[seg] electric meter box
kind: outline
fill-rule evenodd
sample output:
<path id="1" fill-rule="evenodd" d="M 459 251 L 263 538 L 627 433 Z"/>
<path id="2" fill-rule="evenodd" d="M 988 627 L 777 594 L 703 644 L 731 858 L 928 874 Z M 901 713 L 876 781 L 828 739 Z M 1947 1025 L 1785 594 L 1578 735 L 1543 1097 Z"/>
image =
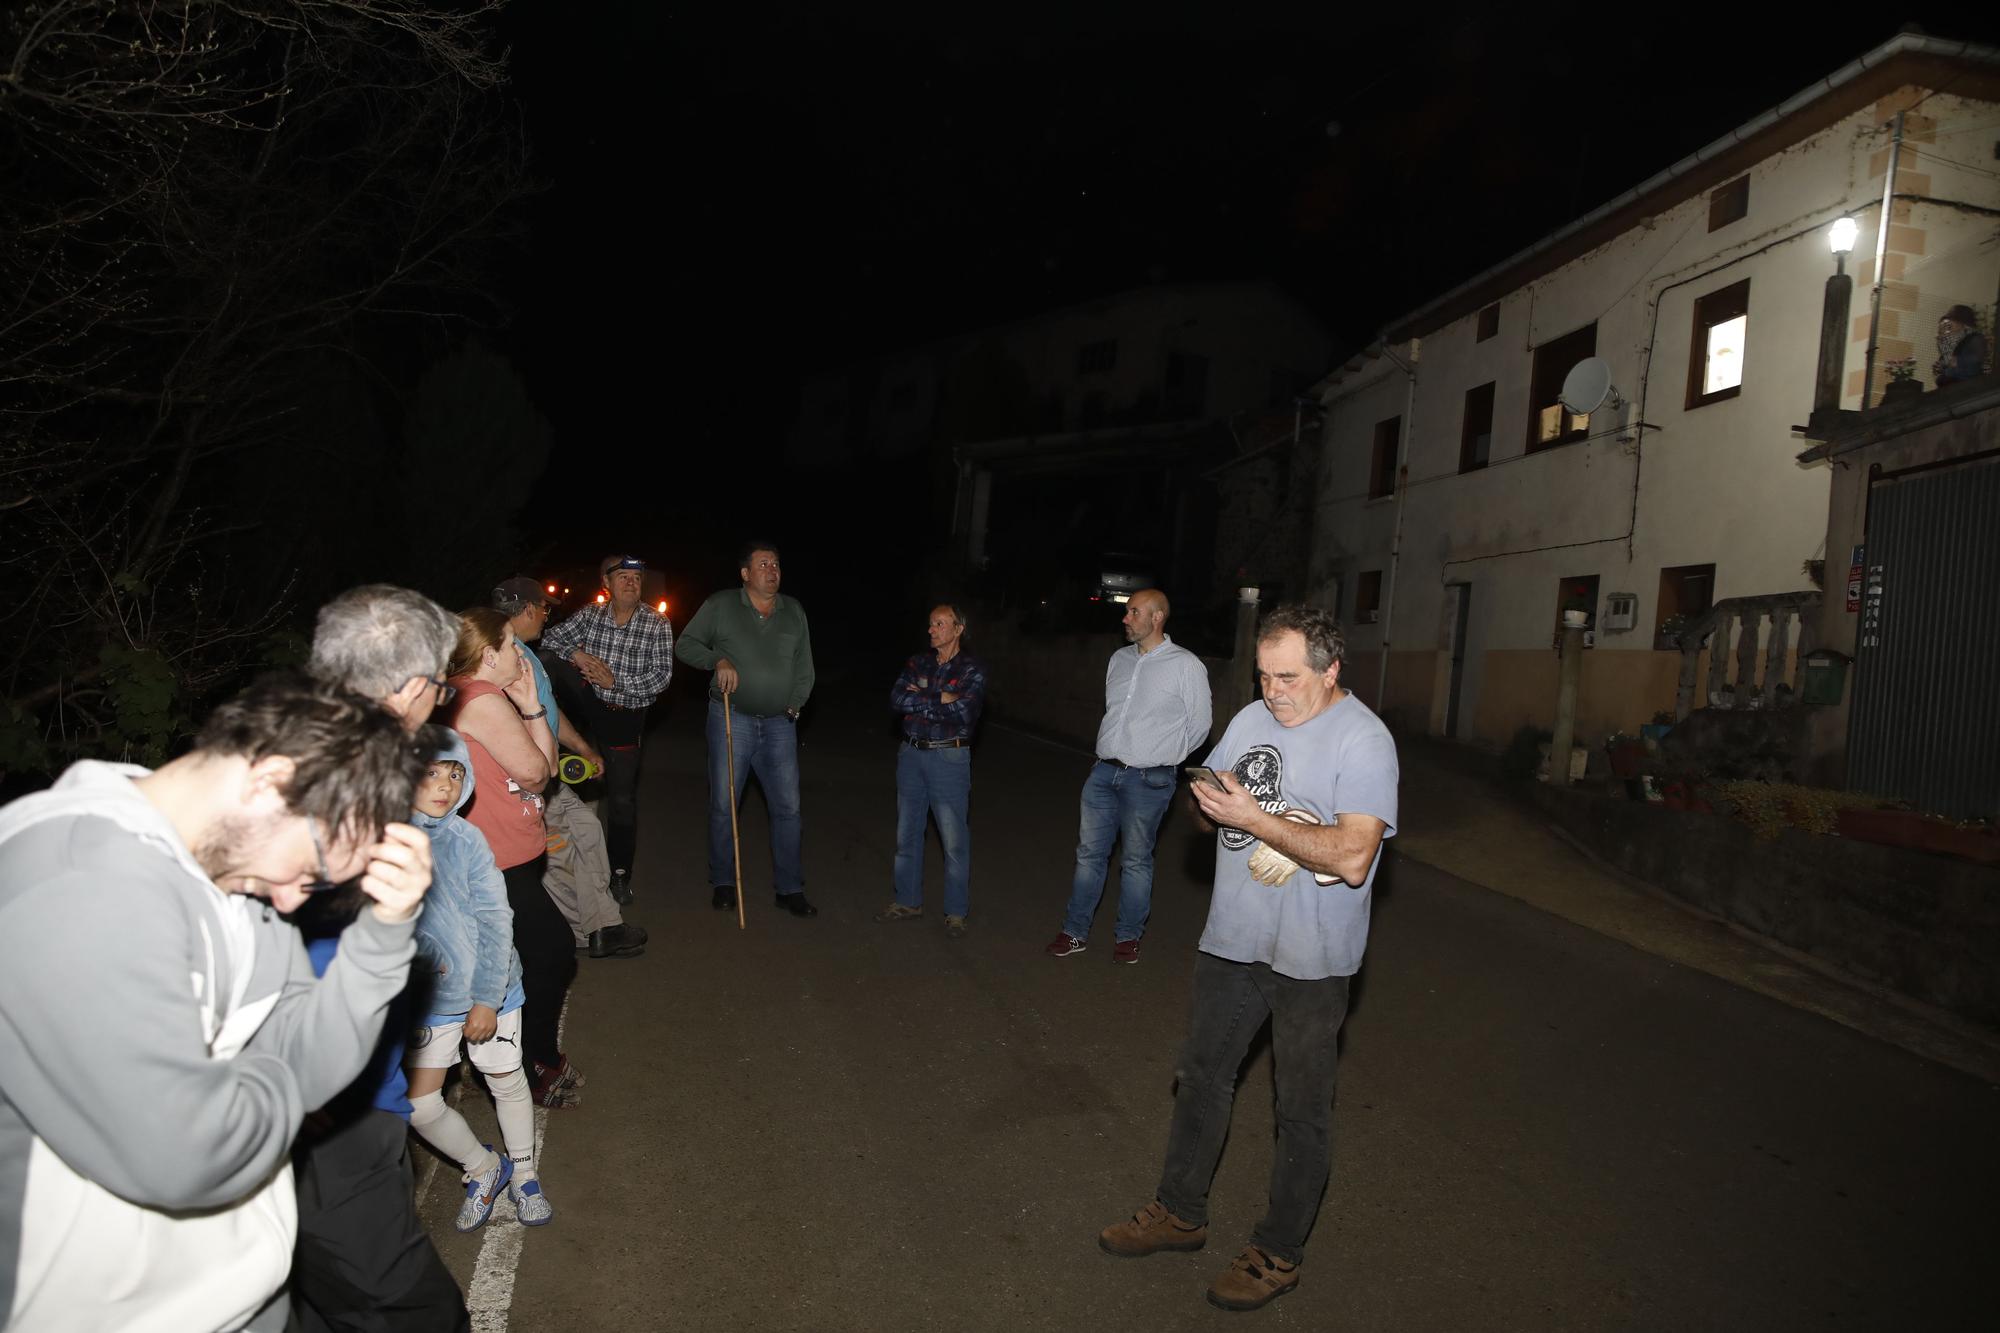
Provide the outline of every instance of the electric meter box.
<path id="1" fill-rule="evenodd" d="M 1605 603 L 1605 610 L 1598 627 L 1606 631 L 1629 631 L 1635 628 L 1637 620 L 1637 594 L 1615 592 L 1608 594 Z"/>

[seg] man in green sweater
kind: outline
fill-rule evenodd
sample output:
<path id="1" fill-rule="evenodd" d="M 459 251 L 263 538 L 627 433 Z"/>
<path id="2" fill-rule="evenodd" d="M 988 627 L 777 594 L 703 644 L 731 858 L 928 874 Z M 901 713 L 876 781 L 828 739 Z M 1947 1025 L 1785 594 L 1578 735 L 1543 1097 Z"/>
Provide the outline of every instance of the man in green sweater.
<path id="1" fill-rule="evenodd" d="M 731 837 L 732 814 L 753 769 L 763 786 L 769 810 L 777 905 L 802 918 L 818 914 L 803 892 L 802 829 L 796 723 L 815 681 L 807 619 L 799 602 L 780 594 L 781 569 L 778 549 L 766 540 L 747 543 L 740 558 L 741 588 L 718 592 L 706 600 L 677 640 L 675 654 L 687 666 L 712 671 L 706 727 L 710 797 L 709 868 L 715 909 L 733 910 L 737 867 Z M 730 782 L 728 734 L 734 737 L 734 787 Z M 725 728 L 725 699 L 732 715 Z"/>

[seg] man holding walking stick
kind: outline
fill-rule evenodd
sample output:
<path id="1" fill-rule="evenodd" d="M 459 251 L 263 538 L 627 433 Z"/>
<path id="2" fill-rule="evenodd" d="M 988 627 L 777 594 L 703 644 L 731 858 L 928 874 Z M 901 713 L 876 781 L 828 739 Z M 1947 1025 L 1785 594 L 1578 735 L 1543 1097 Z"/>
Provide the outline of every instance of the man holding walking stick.
<path id="1" fill-rule="evenodd" d="M 781 574 L 779 551 L 768 541 L 747 542 L 740 559 L 741 587 L 710 595 L 683 631 L 674 650 L 682 663 L 712 672 L 706 729 L 710 794 L 709 871 L 715 909 L 735 909 L 740 875 L 733 835 L 736 809 L 751 771 L 757 773 L 769 807 L 776 904 L 801 919 L 818 914 L 803 892 L 802 841 L 796 723 L 815 681 L 808 625 L 800 603 L 779 593 Z"/>

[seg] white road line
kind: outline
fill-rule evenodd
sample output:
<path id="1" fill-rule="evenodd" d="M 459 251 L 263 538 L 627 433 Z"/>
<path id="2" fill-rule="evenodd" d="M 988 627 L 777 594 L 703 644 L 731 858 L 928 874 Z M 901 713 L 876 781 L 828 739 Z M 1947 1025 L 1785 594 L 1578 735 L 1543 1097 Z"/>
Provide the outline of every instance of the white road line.
<path id="1" fill-rule="evenodd" d="M 472 1278 L 465 1294 L 473 1333 L 507 1333 L 515 1282 L 525 1229 L 512 1213 L 511 1204 L 503 1221 L 499 1205 L 485 1227 Z M 534 1114 L 534 1160 L 538 1175 L 544 1158 L 548 1108 L 538 1105 Z M 567 997 L 558 1021 L 558 1050 L 566 1023 Z"/>

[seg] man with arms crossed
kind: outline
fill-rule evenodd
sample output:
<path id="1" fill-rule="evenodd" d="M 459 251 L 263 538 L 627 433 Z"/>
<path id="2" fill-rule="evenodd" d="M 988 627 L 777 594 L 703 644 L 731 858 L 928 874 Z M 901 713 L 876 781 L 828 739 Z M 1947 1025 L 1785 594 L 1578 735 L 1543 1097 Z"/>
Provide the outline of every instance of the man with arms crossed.
<path id="1" fill-rule="evenodd" d="M 1132 595 L 1122 624 L 1130 646 L 1113 654 L 1106 669 L 1106 708 L 1096 742 L 1096 756 L 1081 797 L 1080 832 L 1072 890 L 1061 931 L 1045 952 L 1060 958 L 1082 952 L 1104 889 L 1108 860 L 1114 841 L 1122 843 L 1119 909 L 1115 931 L 1113 961 L 1134 965 L 1150 915 L 1155 841 L 1177 782 L 1176 766 L 1208 735 L 1212 722 L 1212 701 L 1206 669 L 1196 655 L 1173 643 L 1163 630 L 1170 610 L 1164 593 L 1150 588 Z"/>
<path id="2" fill-rule="evenodd" d="M 1345 1015 L 1350 977 L 1360 968 L 1367 937 L 1371 891 L 1383 838 L 1394 835 L 1399 764 L 1387 728 L 1340 684 L 1345 640 L 1331 615 L 1309 607 L 1277 608 L 1260 626 L 1256 657 L 1263 698 L 1238 712 L 1205 763 L 1218 777 L 1190 784 L 1205 826 L 1219 827 L 1213 900 L 1195 966 L 1189 1035 L 1178 1063 L 1174 1112 L 1157 1196 L 1136 1215 L 1101 1232 L 1100 1247 L 1121 1258 L 1200 1249 L 1206 1243 L 1208 1192 L 1227 1134 L 1238 1070 L 1256 1033 L 1271 1020 L 1277 1131 L 1267 1212 L 1240 1256 L 1209 1286 L 1208 1301 L 1228 1310 L 1254 1310 L 1297 1287 L 1302 1251 L 1329 1175 L 1331 1105 L 1337 1076 L 1337 1034 Z"/>
<path id="3" fill-rule="evenodd" d="M 741 588 L 714 593 L 704 602 L 681 636 L 678 655 L 688 666 L 711 671 L 706 735 L 709 761 L 709 874 L 715 910 L 735 908 L 736 864 L 731 839 L 732 814 L 753 768 L 763 786 L 769 809 L 776 905 L 803 919 L 818 914 L 803 892 L 802 825 L 796 725 L 815 680 L 808 624 L 800 603 L 780 593 L 781 569 L 778 549 L 767 541 L 746 543 L 740 565 Z M 734 791 L 729 784 L 730 734 L 734 739 Z M 725 698 L 731 715 L 725 723 Z"/>
<path id="4" fill-rule="evenodd" d="M 633 555 L 614 555 L 600 563 L 609 603 L 589 605 L 545 633 L 543 648 L 575 668 L 589 688 L 585 696 L 592 713 L 585 721 L 591 736 L 602 749 L 605 790 L 603 805 L 611 872 L 610 894 L 622 905 L 632 900 L 631 874 L 637 842 L 637 796 L 647 709 L 671 683 L 674 659 L 674 634 L 669 620 L 640 601 L 645 561 Z"/>
<path id="5" fill-rule="evenodd" d="M 281 1292 L 292 1257 L 296 1208 L 288 1154 L 303 1117 L 351 1083 L 376 1045 L 387 1007 L 408 981 L 415 918 L 431 876 L 428 839 L 403 821 L 423 760 L 393 718 L 372 701 L 290 675 L 262 679 L 209 717 L 192 751 L 153 772 L 120 763 L 78 762 L 52 787 L 0 810 L 0 1324 L 16 1329 L 189 1331 L 284 1327 Z M 296 930 L 282 918 L 318 891 L 357 877 L 367 899 L 324 978 L 315 980 Z"/>

